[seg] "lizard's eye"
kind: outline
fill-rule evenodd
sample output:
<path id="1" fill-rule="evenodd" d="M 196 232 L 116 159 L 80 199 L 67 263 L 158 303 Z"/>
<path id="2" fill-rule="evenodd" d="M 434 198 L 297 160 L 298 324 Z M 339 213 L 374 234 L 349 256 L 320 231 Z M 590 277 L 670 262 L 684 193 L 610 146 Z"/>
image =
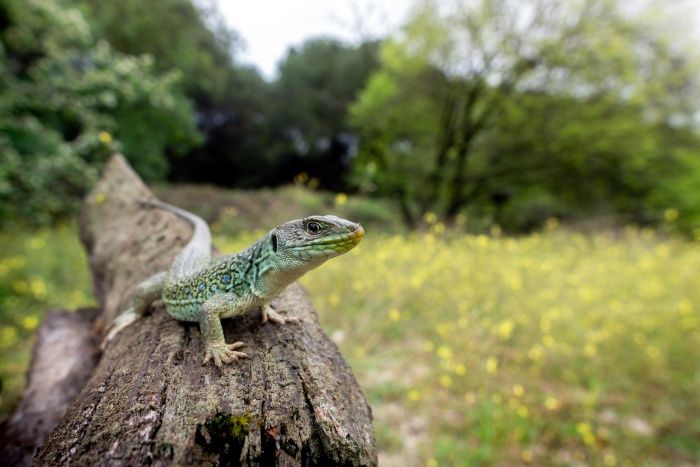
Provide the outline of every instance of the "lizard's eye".
<path id="1" fill-rule="evenodd" d="M 306 224 L 306 231 L 310 234 L 314 235 L 319 233 L 321 230 L 321 225 L 318 223 L 313 221 Z"/>

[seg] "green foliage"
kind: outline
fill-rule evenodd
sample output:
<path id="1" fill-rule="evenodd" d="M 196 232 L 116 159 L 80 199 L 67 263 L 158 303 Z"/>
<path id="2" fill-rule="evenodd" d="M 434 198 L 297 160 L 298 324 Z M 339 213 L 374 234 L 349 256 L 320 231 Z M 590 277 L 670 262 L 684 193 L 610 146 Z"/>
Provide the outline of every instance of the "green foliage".
<path id="1" fill-rule="evenodd" d="M 271 85 L 269 110 L 271 122 L 271 131 L 275 136 L 269 154 L 276 159 L 290 158 L 297 167 L 296 173 L 305 172 L 318 179 L 323 188 L 341 190 L 346 187 L 343 178 L 348 171 L 356 138 L 350 128 L 347 117 L 348 107 L 355 99 L 378 64 L 378 43 L 367 42 L 357 46 L 345 45 L 335 40 L 318 38 L 306 41 L 299 49 L 291 49 L 280 65 L 278 79 Z"/>
<path id="2" fill-rule="evenodd" d="M 667 131 L 667 137 L 674 139 L 668 157 L 674 163 L 670 164 L 660 164 L 657 170 L 662 176 L 649 196 L 650 220 L 662 225 L 668 231 L 688 235 L 700 240 L 700 150 L 700 135 L 691 131 Z"/>
<path id="3" fill-rule="evenodd" d="M 96 0 L 70 0 L 72 4 L 80 6 L 92 20 L 96 35 L 104 38 L 119 52 L 135 56 L 149 55 L 155 59 L 155 68 L 161 72 L 180 71 L 182 75 L 181 83 L 188 95 L 200 104 L 219 104 L 238 92 L 230 87 L 229 77 L 232 71 L 231 50 L 237 40 L 236 35 L 215 18 L 216 10 L 207 15 L 205 10 L 197 8 L 191 0 L 160 0 L 156 2 L 146 2 L 139 0 L 104 1 Z"/>
<path id="4" fill-rule="evenodd" d="M 115 150 L 124 151 L 135 167 L 147 179 L 152 180 L 164 177 L 167 167 L 164 151 L 167 146 L 181 152 L 198 140 L 191 105 L 180 92 L 177 73 L 156 74 L 152 59 L 147 56 L 135 57 L 115 52 L 109 44 L 94 37 L 86 18 L 75 9 L 69 9 L 55 1 L 22 1 L 8 0 L 2 4 L 3 27 L 0 33 L 2 66 L 0 74 L 0 149 L 3 154 L 0 164 L 0 215 L 5 223 L 22 216 L 28 222 L 43 223 L 71 211 L 79 198 L 95 179 L 96 171 L 108 155 Z"/>
<path id="5" fill-rule="evenodd" d="M 155 192 L 160 199 L 198 214 L 210 223 L 214 232 L 224 235 L 237 235 L 243 232 L 266 229 L 289 220 L 323 212 L 331 212 L 339 216 L 360 222 L 369 231 L 400 232 L 404 230 L 399 218 L 395 214 L 391 201 L 359 196 L 348 196 L 342 192 L 337 194 L 312 190 L 299 183 L 298 185 L 252 191 L 244 190 L 224 190 L 209 186 L 195 185 L 175 185 L 156 187 Z"/>
<path id="6" fill-rule="evenodd" d="M 365 43 L 357 47 L 347 46 L 337 41 L 329 39 L 312 39 L 305 42 L 300 49 L 291 49 L 279 67 L 280 77 L 275 81 L 273 94 L 275 106 L 281 120 L 300 132 L 303 139 L 311 147 L 320 139 L 330 139 L 347 129 L 346 119 L 347 107 L 354 100 L 377 65 L 377 43 Z"/>
<path id="7" fill-rule="evenodd" d="M 617 213 L 625 219 L 644 223 L 656 221 L 665 208 L 659 205 L 661 198 L 688 206 L 694 202 L 682 193 L 674 178 L 690 168 L 689 180 L 700 175 L 688 158 L 700 152 L 695 124 L 700 94 L 698 56 L 671 25 L 680 21 L 673 11 L 651 5 L 635 13 L 623 10 L 615 1 L 587 0 L 561 3 L 540 1 L 485 0 L 465 3 L 449 8 L 439 2 L 419 2 L 401 32 L 382 46 L 381 65 L 351 108 L 351 118 L 362 137 L 360 153 L 354 168 L 356 186 L 365 191 L 391 196 L 400 203 L 406 222 L 416 224 L 428 211 L 439 213 L 452 223 L 460 212 L 480 213 L 512 230 L 529 229 L 548 217 L 532 209 L 532 216 L 512 215 L 536 191 L 540 199 L 557 199 L 555 211 L 581 216 L 600 211 Z"/>

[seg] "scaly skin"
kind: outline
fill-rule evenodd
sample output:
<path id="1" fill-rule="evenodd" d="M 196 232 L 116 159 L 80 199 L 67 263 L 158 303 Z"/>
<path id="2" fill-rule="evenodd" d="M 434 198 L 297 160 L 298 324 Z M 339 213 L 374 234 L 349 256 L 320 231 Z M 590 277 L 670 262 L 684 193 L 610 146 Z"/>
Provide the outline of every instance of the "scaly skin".
<path id="1" fill-rule="evenodd" d="M 170 315 L 181 321 L 199 322 L 206 349 L 203 365 L 212 359 L 217 367 L 247 355 L 236 350 L 246 344 L 239 342 L 229 344 L 225 342 L 220 319 L 240 314 L 257 307 L 262 307 L 263 322 L 268 320 L 281 324 L 298 321 L 297 317 L 283 317 L 270 306 L 269 302 L 290 284 L 307 272 L 333 257 L 341 255 L 355 247 L 364 238 L 364 230 L 360 225 L 334 216 L 314 216 L 288 222 L 274 228 L 262 238 L 240 253 L 212 261 L 210 257 L 211 237 L 206 222 L 193 214 L 161 202 L 150 202 L 145 204 L 168 210 L 192 222 L 195 227 L 194 236 L 174 261 L 169 271 L 156 274 L 139 285 L 131 307 L 116 318 L 103 344 L 109 342 L 122 329 L 143 315 L 152 302 L 162 297 Z"/>

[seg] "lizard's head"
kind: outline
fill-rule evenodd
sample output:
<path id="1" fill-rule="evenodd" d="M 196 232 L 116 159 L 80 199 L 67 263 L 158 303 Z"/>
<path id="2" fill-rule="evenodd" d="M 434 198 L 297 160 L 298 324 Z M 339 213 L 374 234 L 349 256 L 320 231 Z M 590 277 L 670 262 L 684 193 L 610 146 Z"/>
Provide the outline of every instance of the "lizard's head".
<path id="1" fill-rule="evenodd" d="M 355 247 L 364 237 L 364 231 L 361 225 L 332 215 L 321 216 L 316 215 L 301 219 L 295 220 L 282 224 L 271 231 L 269 236 L 272 250 L 281 259 L 293 267 L 316 267 L 328 259 L 343 254 Z"/>

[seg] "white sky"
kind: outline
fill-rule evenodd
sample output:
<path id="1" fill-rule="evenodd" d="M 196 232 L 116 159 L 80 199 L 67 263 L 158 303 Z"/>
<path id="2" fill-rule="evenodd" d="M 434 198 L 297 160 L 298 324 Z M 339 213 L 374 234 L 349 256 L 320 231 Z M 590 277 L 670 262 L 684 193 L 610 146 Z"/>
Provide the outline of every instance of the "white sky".
<path id="1" fill-rule="evenodd" d="M 238 61 L 254 64 L 262 73 L 265 78 L 271 79 L 276 75 L 278 62 L 285 56 L 288 47 L 300 45 L 305 39 L 321 35 L 330 36 L 351 42 L 387 34 L 399 26 L 413 1 L 408 0 L 218 0 L 219 9 L 225 17 L 226 23 L 242 36 L 246 45 L 245 50 L 236 54 Z"/>
<path id="2" fill-rule="evenodd" d="M 245 50 L 235 52 L 237 61 L 255 65 L 266 79 L 273 79 L 277 73 L 277 64 L 285 56 L 289 46 L 299 46 L 308 38 L 324 35 L 351 42 L 387 35 L 396 29 L 403 21 L 414 0 L 198 0 L 206 4 L 208 1 L 216 3 L 227 24 L 236 31 L 245 42 Z M 661 4 L 673 8 L 684 8 L 691 7 L 690 11 L 697 20 L 690 33 L 700 38 L 700 15 L 699 0 L 663 0 Z M 642 4 L 652 0 L 632 0 L 632 4 Z"/>

